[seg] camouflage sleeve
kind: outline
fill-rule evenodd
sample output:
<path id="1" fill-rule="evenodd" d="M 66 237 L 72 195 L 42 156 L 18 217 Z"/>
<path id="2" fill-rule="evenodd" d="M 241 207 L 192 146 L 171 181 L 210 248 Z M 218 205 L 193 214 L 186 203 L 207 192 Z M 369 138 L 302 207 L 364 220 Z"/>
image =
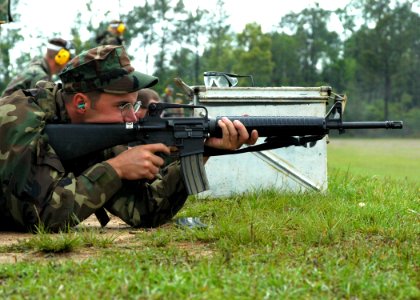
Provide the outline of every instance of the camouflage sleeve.
<path id="1" fill-rule="evenodd" d="M 76 224 L 89 216 L 98 208 L 103 206 L 121 187 L 121 181 L 112 167 L 106 163 L 99 163 L 89 168 L 78 177 L 66 172 L 62 164 L 48 143 L 48 139 L 42 132 L 45 123 L 44 114 L 37 105 L 28 100 L 23 108 L 18 106 L 14 100 L 25 95 L 21 93 L 16 93 L 11 96 L 2 99 L 0 106 L 0 163 L 0 197 L 1 209 L 0 216 L 4 214 L 13 219 L 15 223 L 25 228 L 32 228 L 41 222 L 48 228 L 55 230 L 61 229 Z"/>
<path id="2" fill-rule="evenodd" d="M 140 181 L 132 182 L 124 181 L 123 186 L 105 206 L 108 211 L 119 217 L 128 224 L 134 227 L 155 227 L 163 224 L 169 221 L 183 206 L 188 196 L 182 179 L 179 161 L 175 161 L 163 169 L 156 179 L 152 181 Z"/>

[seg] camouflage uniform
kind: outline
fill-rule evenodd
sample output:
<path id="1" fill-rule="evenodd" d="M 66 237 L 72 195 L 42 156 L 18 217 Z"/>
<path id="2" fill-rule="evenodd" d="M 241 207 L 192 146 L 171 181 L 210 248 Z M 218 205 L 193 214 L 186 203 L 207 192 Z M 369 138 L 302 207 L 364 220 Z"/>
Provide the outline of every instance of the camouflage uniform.
<path id="1" fill-rule="evenodd" d="M 0 100 L 0 198 L 0 227 L 17 230 L 30 230 L 40 224 L 51 230 L 60 230 L 77 224 L 102 208 L 119 217 L 132 227 L 151 227 L 160 225 L 171 219 L 184 204 L 187 196 L 180 174 L 180 164 L 176 162 L 163 169 L 159 177 L 152 181 L 141 180 L 137 181 L 121 180 L 111 166 L 103 161 L 113 155 L 113 151 L 108 150 L 98 155 L 94 163 L 84 166 L 80 163 L 76 166 L 62 162 L 48 143 L 48 137 L 42 132 L 46 123 L 66 123 L 70 122 L 63 100 L 63 91 L 86 91 L 108 87 L 110 92 L 131 91 L 150 86 L 157 82 L 157 78 L 133 71 L 123 47 L 106 46 L 92 49 L 81 54 L 70 62 L 60 76 L 64 85 L 47 82 L 40 82 L 36 89 L 18 91 Z M 83 81 L 79 81 L 81 73 L 84 73 Z M 117 63 L 119 71 L 115 71 Z"/>
<path id="2" fill-rule="evenodd" d="M 2 96 L 6 96 L 11 94 L 16 90 L 33 88 L 38 81 L 44 80 L 48 80 L 48 81 L 52 80 L 52 75 L 46 60 L 44 59 L 39 59 L 33 60 L 30 64 L 28 68 L 26 68 L 24 72 L 8 84 L 3 93 Z"/>

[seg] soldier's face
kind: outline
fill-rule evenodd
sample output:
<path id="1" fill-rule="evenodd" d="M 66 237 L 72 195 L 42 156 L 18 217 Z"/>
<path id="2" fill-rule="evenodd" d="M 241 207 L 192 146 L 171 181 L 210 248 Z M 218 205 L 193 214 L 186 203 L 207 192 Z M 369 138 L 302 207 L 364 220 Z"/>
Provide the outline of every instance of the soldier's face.
<path id="1" fill-rule="evenodd" d="M 112 94 L 102 93 L 99 98 L 95 102 L 90 101 L 90 107 L 86 108 L 86 113 L 84 119 L 84 123 L 115 123 L 132 122 L 136 122 L 137 120 L 136 112 L 134 110 L 137 100 L 137 91 L 132 93 L 124 94 Z"/>

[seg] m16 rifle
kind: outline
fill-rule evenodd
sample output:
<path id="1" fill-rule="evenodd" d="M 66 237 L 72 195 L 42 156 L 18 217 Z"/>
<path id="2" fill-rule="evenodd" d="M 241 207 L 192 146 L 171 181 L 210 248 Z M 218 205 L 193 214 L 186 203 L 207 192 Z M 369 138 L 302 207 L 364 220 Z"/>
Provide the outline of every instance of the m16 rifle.
<path id="1" fill-rule="evenodd" d="M 149 105 L 147 115 L 136 123 L 114 124 L 47 124 L 44 131 L 48 136 L 50 144 L 62 161 L 68 161 L 122 144 L 142 144 L 163 143 L 169 146 L 176 147 L 177 151 L 174 155 L 180 159 L 183 179 L 189 194 L 196 194 L 209 188 L 203 162 L 203 156 L 234 154 L 293 146 L 304 146 L 313 145 L 334 129 L 343 134 L 346 130 L 363 129 L 403 129 L 403 121 L 377 121 L 343 122 L 343 108 L 346 99 L 343 95 L 332 94 L 334 103 L 325 117 L 285 116 L 225 116 L 232 120 L 238 120 L 242 122 L 250 133 L 254 129 L 257 129 L 260 137 L 266 137 L 265 142 L 233 151 L 218 150 L 205 147 L 204 140 L 209 137 L 219 137 L 223 135 L 217 121 L 222 117 L 210 118 L 205 106 L 163 103 L 153 103 Z M 200 110 L 200 114 L 192 113 L 190 117 L 162 117 L 164 111 L 173 108 L 188 110 Z"/>

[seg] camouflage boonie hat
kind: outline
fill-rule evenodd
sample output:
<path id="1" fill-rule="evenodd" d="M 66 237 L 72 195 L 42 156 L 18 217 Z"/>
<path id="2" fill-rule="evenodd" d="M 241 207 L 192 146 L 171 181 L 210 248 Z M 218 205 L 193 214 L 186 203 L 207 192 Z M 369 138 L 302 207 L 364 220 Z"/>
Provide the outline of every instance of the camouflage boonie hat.
<path id="1" fill-rule="evenodd" d="M 98 90 L 108 93 L 117 94 L 121 94 L 133 92 L 143 88 L 151 87 L 158 83 L 158 78 L 135 71 L 131 65 L 129 59 L 123 46 L 111 45 L 97 47 L 83 52 L 70 61 L 59 75 L 62 82 L 64 91 L 72 93 L 77 92 L 86 92 Z"/>

